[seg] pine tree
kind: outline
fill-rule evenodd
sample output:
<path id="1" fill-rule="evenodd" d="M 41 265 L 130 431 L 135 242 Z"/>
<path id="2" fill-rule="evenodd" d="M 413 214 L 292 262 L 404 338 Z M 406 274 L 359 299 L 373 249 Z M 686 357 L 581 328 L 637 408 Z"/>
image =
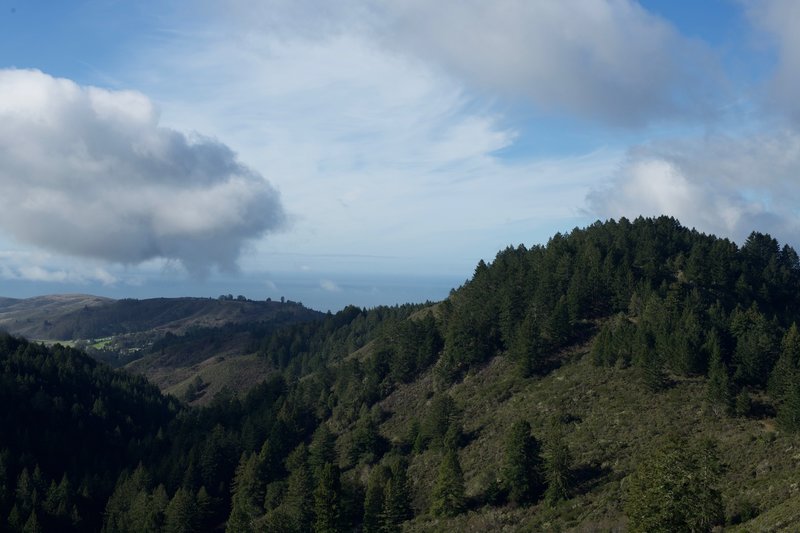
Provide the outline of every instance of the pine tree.
<path id="1" fill-rule="evenodd" d="M 518 370 L 520 376 L 526 378 L 540 371 L 543 364 L 545 345 L 540 333 L 541 328 L 535 312 L 535 308 L 533 306 L 528 312 L 517 330 L 510 351 L 511 358 L 516 362 Z"/>
<path id="2" fill-rule="evenodd" d="M 407 473 L 407 464 L 404 458 L 400 458 L 392 465 L 390 477 L 385 487 L 385 495 L 382 513 L 383 530 L 387 533 L 400 530 L 400 524 L 412 517 L 410 492 L 408 484 Z"/>
<path id="3" fill-rule="evenodd" d="M 314 530 L 317 533 L 338 533 L 340 524 L 341 512 L 341 506 L 340 502 L 341 494 L 339 471 L 338 467 L 330 463 L 326 463 L 321 469 L 320 474 L 314 494 L 314 509 L 315 513 Z"/>
<path id="4" fill-rule="evenodd" d="M 286 514 L 291 517 L 297 531 L 309 531 L 312 525 L 314 504 L 313 491 L 313 482 L 311 473 L 307 463 L 307 447 L 302 443 L 292 452 L 287 460 L 287 466 L 290 472 L 288 479 L 287 490 L 284 506 Z"/>
<path id="5" fill-rule="evenodd" d="M 652 392 L 658 392 L 664 390 L 667 386 L 667 377 L 663 368 L 663 364 L 661 359 L 656 352 L 651 351 L 644 354 L 644 358 L 642 371 L 645 387 Z"/>
<path id="6" fill-rule="evenodd" d="M 382 450 L 383 440 L 378 431 L 377 425 L 366 406 L 362 406 L 360 414 L 353 433 L 353 439 L 350 454 L 351 461 L 356 462 L 361 459 L 368 463 L 373 463 L 379 456 Z"/>
<path id="7" fill-rule="evenodd" d="M 777 419 L 781 427 L 788 432 L 800 432 L 800 370 L 794 370 L 787 378 L 787 384 L 783 386 L 785 391 L 781 402 L 778 407 Z"/>
<path id="8" fill-rule="evenodd" d="M 196 520 L 200 530 L 205 530 L 209 529 L 209 525 L 206 522 L 212 514 L 212 500 L 205 487 L 202 485 L 195 496 Z"/>
<path id="9" fill-rule="evenodd" d="M 734 406 L 734 410 L 736 415 L 742 417 L 746 417 L 750 415 L 752 408 L 752 400 L 747 390 L 743 388 L 736 396 Z"/>
<path id="10" fill-rule="evenodd" d="M 71 491 L 66 474 L 64 474 L 61 481 L 57 486 L 53 480 L 47 493 L 43 508 L 48 514 L 55 517 L 64 518 L 68 517 L 71 506 Z"/>
<path id="11" fill-rule="evenodd" d="M 31 513 L 23 528 L 23 533 L 45 533 L 39 521 L 35 510 L 31 512 Z"/>
<path id="12" fill-rule="evenodd" d="M 18 505 L 15 503 L 12 507 L 7 520 L 8 525 L 11 531 L 16 532 L 22 530 L 23 524 Z"/>
<path id="13" fill-rule="evenodd" d="M 386 482 L 386 476 L 382 467 L 376 466 L 371 472 L 368 481 L 365 495 L 364 506 L 363 525 L 362 527 L 363 533 L 381 533 L 382 527 L 382 512 L 385 498 L 384 489 Z"/>
<path id="14" fill-rule="evenodd" d="M 793 323 L 782 339 L 780 355 L 771 373 L 768 390 L 770 394 L 776 401 L 781 402 L 789 391 L 791 379 L 800 367 L 800 333 L 795 323 Z"/>
<path id="15" fill-rule="evenodd" d="M 540 446 L 538 442 L 531 434 L 530 424 L 526 421 L 518 421 L 513 424 L 508 436 L 505 449 L 505 458 L 503 472 L 503 477 L 510 501 L 516 504 L 526 503 L 535 501 L 541 493 L 543 487 L 542 472 L 542 462 L 540 456 Z"/>
<path id="16" fill-rule="evenodd" d="M 309 457 L 308 458 L 309 465 L 315 475 L 318 470 L 326 463 L 337 463 L 337 456 L 335 446 L 335 437 L 325 423 L 319 425 L 312 438 L 312 440 L 308 448 Z"/>
<path id="17" fill-rule="evenodd" d="M 721 470 L 715 447 L 711 442 L 687 442 L 681 439 L 672 439 L 654 453 L 648 455 L 628 478 L 625 511 L 629 521 L 629 527 L 632 532 L 665 533 L 676 531 L 710 531 L 714 525 L 719 524 L 723 517 L 722 500 L 717 485 Z"/>
<path id="18" fill-rule="evenodd" d="M 177 490 L 167 506 L 165 510 L 165 514 L 164 533 L 191 533 L 198 530 L 198 512 L 196 500 L 192 492 L 182 487 Z"/>
<path id="19" fill-rule="evenodd" d="M 233 487 L 232 506 L 231 513 L 228 523 L 227 531 L 233 532 L 240 531 L 245 532 L 251 530 L 253 521 L 263 513 L 264 489 L 263 481 L 259 475 L 259 458 L 256 453 L 252 453 L 248 456 L 243 453 L 236 471 Z"/>
<path id="20" fill-rule="evenodd" d="M 551 426 L 546 439 L 544 452 L 545 462 L 545 477 L 547 484 L 545 499 L 552 506 L 562 500 L 568 499 L 573 481 L 570 467 L 572 460 L 569 449 L 564 440 L 564 432 L 560 422 L 554 421 Z"/>
<path id="21" fill-rule="evenodd" d="M 465 510 L 465 490 L 462 469 L 455 449 L 447 449 L 440 466 L 437 480 L 432 493 L 431 512 L 437 516 L 456 516 Z"/>
<path id="22" fill-rule="evenodd" d="M 562 346 L 568 342 L 572 335 L 572 326 L 570 318 L 569 310 L 565 296 L 562 295 L 551 312 L 546 323 L 546 329 L 550 342 L 554 347 L 558 347 Z"/>
<path id="23" fill-rule="evenodd" d="M 706 344 L 706 348 L 709 353 L 709 365 L 708 380 L 706 392 L 707 399 L 716 413 L 729 415 L 733 413 L 734 402 L 731 384 L 727 367 L 723 361 L 720 349 L 718 336 L 715 334 L 711 334 Z"/>

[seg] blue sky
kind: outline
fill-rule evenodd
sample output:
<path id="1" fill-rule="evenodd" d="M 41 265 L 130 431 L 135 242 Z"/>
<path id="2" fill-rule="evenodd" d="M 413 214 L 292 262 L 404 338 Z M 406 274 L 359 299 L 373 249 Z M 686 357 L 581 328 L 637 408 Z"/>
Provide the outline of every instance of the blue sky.
<path id="1" fill-rule="evenodd" d="M 701 1 L 564 0 L 559 2 L 378 0 L 84 1 L 0 0 L 0 294 L 18 297 L 68 291 L 124 296 L 244 294 L 252 298 L 287 297 L 321 309 L 439 299 L 470 276 L 476 263 L 508 245 L 541 243 L 554 233 L 610 217 L 669 214 L 700 230 L 740 240 L 755 229 L 797 246 L 800 155 L 800 38 L 794 35 L 800 4 L 791 0 L 715 0 Z"/>

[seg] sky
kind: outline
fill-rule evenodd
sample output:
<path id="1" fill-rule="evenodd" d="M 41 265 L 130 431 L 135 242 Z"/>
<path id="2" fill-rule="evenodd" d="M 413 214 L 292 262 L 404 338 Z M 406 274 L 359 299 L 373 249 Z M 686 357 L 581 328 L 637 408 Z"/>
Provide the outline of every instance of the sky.
<path id="1" fill-rule="evenodd" d="M 796 247 L 800 245 L 800 38 L 800 3 L 793 0 L 437 0 L 138 0 L 0 0 L 0 295 L 18 297 L 74 292 L 126 297 L 244 295 L 253 299 L 285 297 L 322 310 L 441 299 L 470 277 L 479 259 L 489 261 L 505 246 L 543 244 L 554 234 L 610 218 L 671 215 L 687 226 L 742 242 L 752 230 L 765 232 Z"/>

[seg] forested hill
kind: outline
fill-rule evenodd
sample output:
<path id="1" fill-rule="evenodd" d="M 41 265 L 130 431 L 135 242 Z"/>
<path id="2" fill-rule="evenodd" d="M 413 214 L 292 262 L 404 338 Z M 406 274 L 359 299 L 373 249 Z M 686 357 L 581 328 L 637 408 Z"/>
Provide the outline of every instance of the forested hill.
<path id="1" fill-rule="evenodd" d="M 741 245 L 684 228 L 673 218 L 602 222 L 553 237 L 546 245 L 503 249 L 491 263 L 480 262 L 473 277 L 439 304 L 365 310 L 351 307 L 317 321 L 271 329 L 253 343 L 271 369 L 266 380 L 245 394 L 221 393 L 205 408 L 186 408 L 153 395 L 142 383 L 92 363 L 74 351 L 57 348 L 52 352 L 8 337 L 1 356 L 6 383 L 24 383 L 28 401 L 19 412 L 82 413 L 90 399 L 76 399 L 59 367 L 72 365 L 94 384 L 88 389 L 102 401 L 90 418 L 95 429 L 84 434 L 100 444 L 126 442 L 125 452 L 112 455 L 102 477 L 90 463 L 81 479 L 75 462 L 47 463 L 40 443 L 58 441 L 74 447 L 77 435 L 37 424 L 33 416 L 14 418 L 16 441 L 1 432 L 0 511 L 13 532 L 53 523 L 66 530 L 145 531 L 403 531 L 558 530 L 708 531 L 718 526 L 764 531 L 800 529 L 800 497 L 796 483 L 800 422 L 800 261 L 795 251 L 767 235 L 754 233 Z M 142 421 L 142 405 L 132 400 L 109 410 L 107 398 L 125 398 L 141 398 L 152 412 Z M 104 392 L 107 375 L 115 386 Z"/>

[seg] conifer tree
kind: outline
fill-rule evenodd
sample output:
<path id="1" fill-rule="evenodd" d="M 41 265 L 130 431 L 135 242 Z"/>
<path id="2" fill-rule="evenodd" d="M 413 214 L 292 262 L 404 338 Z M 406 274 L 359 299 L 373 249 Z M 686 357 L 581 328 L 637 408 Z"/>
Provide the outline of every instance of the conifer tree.
<path id="1" fill-rule="evenodd" d="M 319 478 L 314 493 L 314 510 L 315 514 L 314 529 L 315 533 L 337 533 L 340 531 L 341 505 L 341 492 L 339 470 L 336 466 L 330 463 L 326 463 L 321 469 Z"/>
<path id="2" fill-rule="evenodd" d="M 564 439 L 564 430 L 559 421 L 553 421 L 547 435 L 544 452 L 545 462 L 544 468 L 547 487 L 545 493 L 545 499 L 551 506 L 562 500 L 568 499 L 573 481 L 570 467 L 572 460 L 569 449 Z"/>
<path id="3" fill-rule="evenodd" d="M 325 423 L 319 425 L 312 438 L 312 440 L 308 448 L 308 461 L 313 473 L 316 473 L 326 463 L 337 463 L 337 456 L 335 446 L 335 437 Z"/>
<path id="4" fill-rule="evenodd" d="M 711 442 L 687 442 L 682 439 L 671 439 L 660 449 L 644 458 L 639 464 L 635 472 L 628 477 L 625 511 L 629 521 L 629 527 L 632 532 L 665 533 L 676 531 L 709 531 L 722 520 L 723 514 L 722 500 L 717 485 L 721 470 L 715 447 Z"/>
<path id="5" fill-rule="evenodd" d="M 197 530 L 199 514 L 197 507 L 197 503 L 194 494 L 186 488 L 181 487 L 177 490 L 167 506 L 165 510 L 164 533 L 191 533 Z M 246 530 L 236 530 L 238 531 L 247 531 Z"/>
<path id="6" fill-rule="evenodd" d="M 546 323 L 546 330 L 548 334 L 549 340 L 554 347 L 559 347 L 564 345 L 572 337 L 572 327 L 569 310 L 565 296 L 562 295 L 551 312 Z"/>
<path id="7" fill-rule="evenodd" d="M 522 420 L 513 424 L 506 441 L 503 477 L 508 494 L 509 500 L 516 504 L 528 503 L 536 500 L 543 490 L 542 468 L 542 461 L 540 457 L 540 446 L 538 442 L 531 434 L 531 428 L 529 422 Z"/>
<path id="8" fill-rule="evenodd" d="M 800 367 L 800 333 L 795 323 L 793 323 L 782 339 L 780 355 L 771 373 L 768 390 L 770 394 L 776 401 L 781 402 L 789 391 L 789 387 L 796 372 Z"/>
<path id="9" fill-rule="evenodd" d="M 750 415 L 752 408 L 752 400 L 750 395 L 747 389 L 743 388 L 737 395 L 735 399 L 734 406 L 734 410 L 736 415 L 742 417 L 746 417 Z"/>
<path id="10" fill-rule="evenodd" d="M 226 530 L 232 533 L 240 531 L 244 532 L 251 531 L 253 521 L 263 513 L 264 489 L 263 482 L 259 477 L 259 462 L 257 454 L 251 452 L 249 456 L 242 454 L 233 485 L 232 507 Z"/>
<path id="11" fill-rule="evenodd" d="M 39 521 L 35 510 L 31 512 L 31 513 L 22 530 L 23 533 L 45 533 Z"/>
<path id="12" fill-rule="evenodd" d="M 384 491 L 386 480 L 386 476 L 383 467 L 377 466 L 371 471 L 368 481 L 365 495 L 364 506 L 363 525 L 362 527 L 363 533 L 381 533 L 382 529 L 382 514 L 385 496 Z"/>
<path id="13" fill-rule="evenodd" d="M 714 411 L 718 414 L 727 414 L 729 415 L 733 413 L 734 402 L 731 384 L 727 367 L 723 361 L 719 343 L 719 339 L 716 333 L 712 333 L 706 343 L 706 349 L 709 354 L 709 363 L 708 380 L 706 392 L 706 396 Z"/>
<path id="14" fill-rule="evenodd" d="M 353 440 L 350 452 L 350 457 L 351 461 L 355 462 L 361 459 L 368 463 L 375 462 L 381 452 L 383 440 L 378 431 L 377 425 L 368 409 L 362 405 L 361 411 L 353 433 Z"/>
<path id="15" fill-rule="evenodd" d="M 439 470 L 438 477 L 432 493 L 431 512 L 437 516 L 455 516 L 463 512 L 465 505 L 465 490 L 462 469 L 455 449 L 446 449 Z"/>
<path id="16" fill-rule="evenodd" d="M 288 479 L 287 492 L 284 504 L 285 512 L 292 518 L 296 531 L 309 531 L 312 525 L 314 504 L 313 490 L 314 486 L 311 473 L 307 463 L 307 447 L 302 443 L 292 452 L 287 460 L 287 466 L 290 472 Z"/>
<path id="17" fill-rule="evenodd" d="M 18 505 L 15 503 L 12 507 L 7 520 L 8 525 L 11 531 L 16 532 L 22 530 L 23 524 Z"/>
<path id="18" fill-rule="evenodd" d="M 793 370 L 787 378 L 787 382 L 784 386 L 785 391 L 782 399 L 778 407 L 777 419 L 781 427 L 788 432 L 800 432 L 800 370 Z"/>
<path id="19" fill-rule="evenodd" d="M 387 533 L 400 530 L 400 524 L 412 517 L 410 492 L 408 484 L 407 471 L 407 464 L 404 458 L 400 458 L 394 462 L 391 468 L 391 474 L 389 479 L 385 486 L 385 495 L 382 513 L 383 530 Z"/>
<path id="20" fill-rule="evenodd" d="M 519 375 L 526 378 L 540 371 L 542 367 L 545 347 L 544 342 L 541 336 L 541 327 L 535 311 L 535 307 L 531 307 L 516 332 L 510 353 L 512 359 L 516 362 Z"/>

